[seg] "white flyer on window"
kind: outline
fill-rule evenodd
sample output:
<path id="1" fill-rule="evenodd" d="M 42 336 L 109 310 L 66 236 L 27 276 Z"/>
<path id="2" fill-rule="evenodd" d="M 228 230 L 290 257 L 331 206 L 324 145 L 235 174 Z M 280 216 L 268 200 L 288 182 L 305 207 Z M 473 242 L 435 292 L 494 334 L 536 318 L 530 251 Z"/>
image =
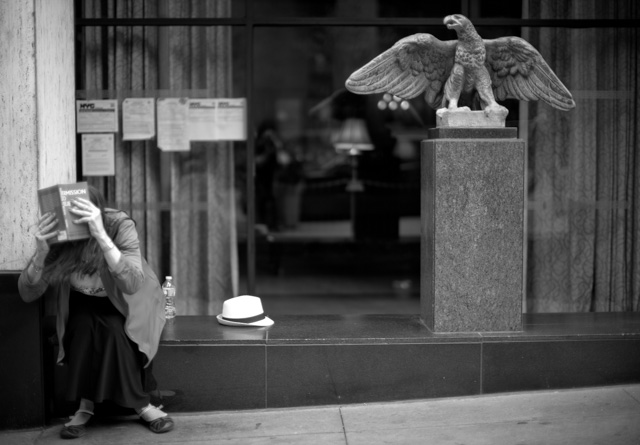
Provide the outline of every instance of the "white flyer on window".
<path id="1" fill-rule="evenodd" d="M 115 147 L 114 134 L 110 133 L 105 134 L 83 134 L 81 139 L 82 149 L 82 172 L 83 176 L 115 176 Z"/>
<path id="2" fill-rule="evenodd" d="M 122 116 L 123 140 L 147 140 L 152 139 L 155 135 L 155 102 L 154 98 L 124 98 L 122 106 Z"/>
<path id="3" fill-rule="evenodd" d="M 189 99 L 188 117 L 187 122 L 189 139 L 192 141 L 212 141 L 216 139 L 216 119 L 217 99 Z"/>
<path id="4" fill-rule="evenodd" d="M 187 129 L 188 98 L 159 98 L 156 103 L 157 113 L 157 133 L 158 147 L 164 151 L 189 151 L 190 147 Z"/>
<path id="5" fill-rule="evenodd" d="M 77 133 L 114 133 L 118 132 L 118 109 L 117 100 L 76 100 L 76 111 Z"/>
<path id="6" fill-rule="evenodd" d="M 217 110 L 215 124 L 215 131 L 217 140 L 235 141 L 246 140 L 247 136 L 246 127 L 247 127 L 246 118 L 246 98 L 230 98 L 228 99 L 217 99 Z"/>

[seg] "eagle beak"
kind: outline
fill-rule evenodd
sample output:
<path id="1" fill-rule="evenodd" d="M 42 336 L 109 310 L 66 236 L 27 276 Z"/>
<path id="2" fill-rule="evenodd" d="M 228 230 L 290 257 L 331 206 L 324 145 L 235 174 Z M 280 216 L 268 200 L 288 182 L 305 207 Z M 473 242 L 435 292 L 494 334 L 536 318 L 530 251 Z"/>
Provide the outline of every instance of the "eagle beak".
<path id="1" fill-rule="evenodd" d="M 456 22 L 453 16 L 449 15 L 444 18 L 443 23 L 444 24 L 446 25 L 448 29 L 453 29 Z"/>

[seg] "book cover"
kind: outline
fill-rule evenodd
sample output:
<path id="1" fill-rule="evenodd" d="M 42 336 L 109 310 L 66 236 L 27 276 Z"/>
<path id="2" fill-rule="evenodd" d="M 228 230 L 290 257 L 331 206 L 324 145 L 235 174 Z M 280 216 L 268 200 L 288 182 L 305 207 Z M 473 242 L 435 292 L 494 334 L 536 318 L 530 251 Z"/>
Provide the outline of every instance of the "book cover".
<path id="1" fill-rule="evenodd" d="M 71 202 L 74 198 L 82 198 L 89 199 L 88 190 L 88 184 L 84 182 L 69 184 L 60 184 L 38 190 L 38 196 L 41 215 L 50 212 L 55 213 L 58 220 L 58 235 L 48 240 L 49 244 L 53 244 L 89 238 L 90 234 L 88 224 L 76 224 L 72 222 L 80 217 L 70 212 Z"/>

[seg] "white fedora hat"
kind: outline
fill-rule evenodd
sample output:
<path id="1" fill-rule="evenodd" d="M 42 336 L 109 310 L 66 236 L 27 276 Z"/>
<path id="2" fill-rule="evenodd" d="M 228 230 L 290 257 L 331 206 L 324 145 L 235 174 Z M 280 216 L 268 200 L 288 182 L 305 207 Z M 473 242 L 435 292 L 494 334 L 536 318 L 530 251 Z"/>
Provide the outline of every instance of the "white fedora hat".
<path id="1" fill-rule="evenodd" d="M 221 324 L 232 326 L 257 326 L 264 327 L 273 325 L 275 322 L 265 315 L 262 307 L 261 298 L 248 295 L 243 295 L 223 301 L 223 312 L 217 316 L 217 320 Z"/>

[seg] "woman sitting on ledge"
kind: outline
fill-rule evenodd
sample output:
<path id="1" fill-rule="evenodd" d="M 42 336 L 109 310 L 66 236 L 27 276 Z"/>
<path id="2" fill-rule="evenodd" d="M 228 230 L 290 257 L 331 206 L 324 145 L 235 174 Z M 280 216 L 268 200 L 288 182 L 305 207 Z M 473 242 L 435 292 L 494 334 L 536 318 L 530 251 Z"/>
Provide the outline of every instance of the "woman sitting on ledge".
<path id="1" fill-rule="evenodd" d="M 73 198 L 70 212 L 78 216 L 76 224 L 88 224 L 91 237 L 86 240 L 54 244 L 50 247 L 47 240 L 57 235 L 57 219 L 50 212 L 39 219 L 36 235 L 36 252 L 22 272 L 18 283 L 20 295 L 24 301 L 31 302 L 46 294 L 56 299 L 57 314 L 56 327 L 59 344 L 58 364 L 68 365 L 67 401 L 79 401 L 79 408 L 72 419 L 61 430 L 61 437 L 69 439 L 80 437 L 86 433 L 85 425 L 93 414 L 94 404 L 109 400 L 121 406 L 134 409 L 154 433 L 164 433 L 173 429 L 173 420 L 164 412 L 150 404 L 150 395 L 144 391 L 144 372 L 157 352 L 160 337 L 164 324 L 164 298 L 158 279 L 140 253 L 138 237 L 134 222 L 125 212 L 105 208 L 104 198 L 95 188 L 89 187 L 89 199 Z"/>

